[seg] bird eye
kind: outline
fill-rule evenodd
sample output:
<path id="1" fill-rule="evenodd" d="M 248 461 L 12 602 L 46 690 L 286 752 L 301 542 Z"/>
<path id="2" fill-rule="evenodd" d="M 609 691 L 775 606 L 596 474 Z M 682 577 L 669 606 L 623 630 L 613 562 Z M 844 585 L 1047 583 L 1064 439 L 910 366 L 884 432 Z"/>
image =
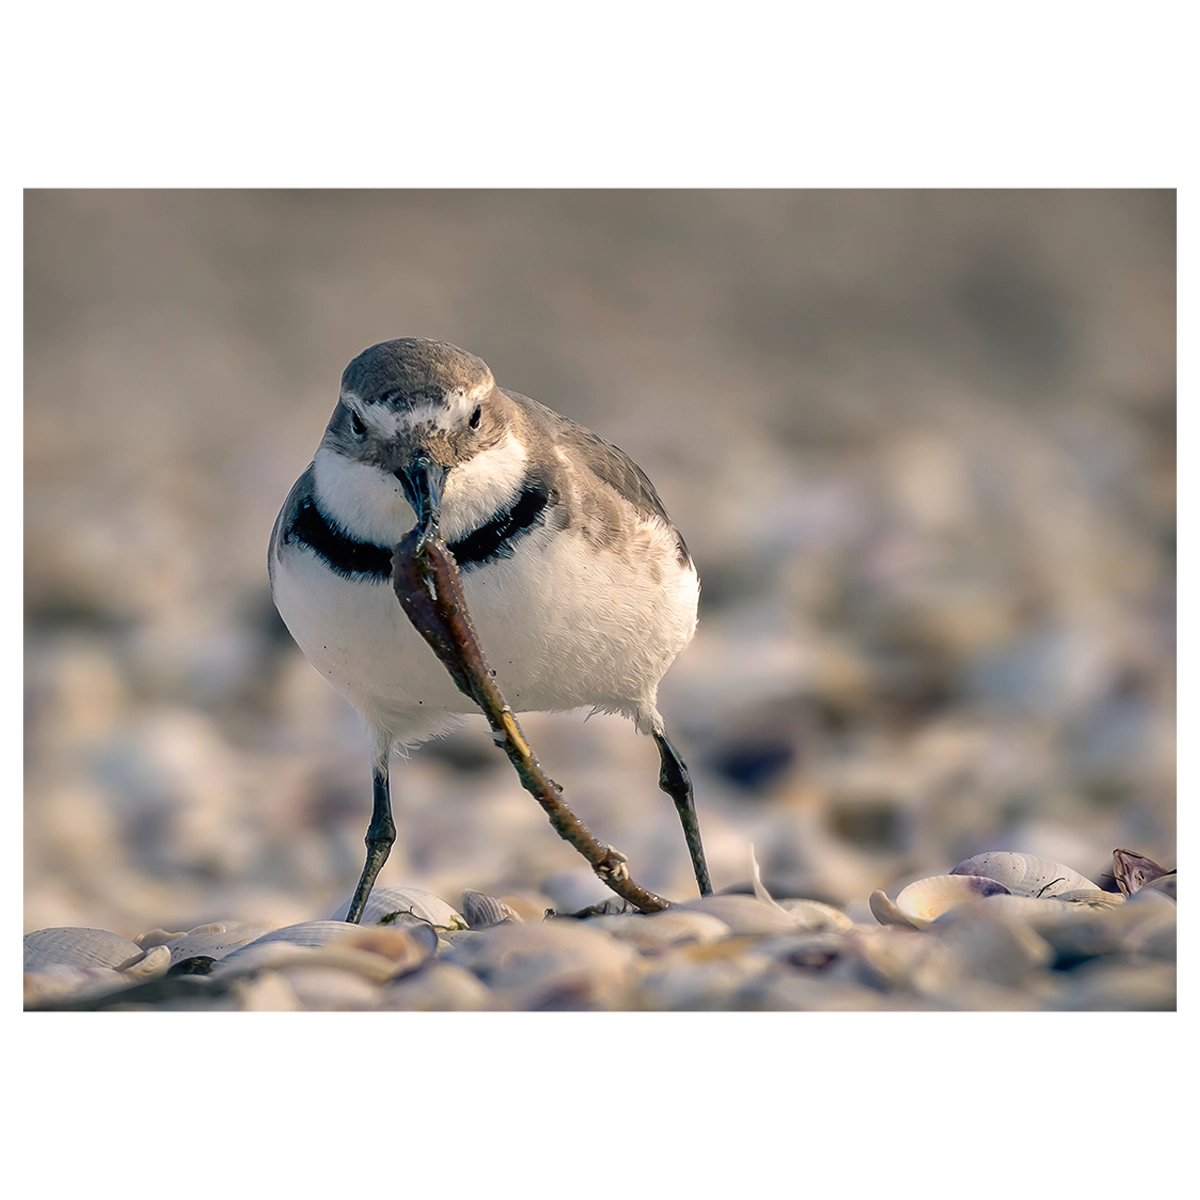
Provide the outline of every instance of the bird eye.
<path id="1" fill-rule="evenodd" d="M 469 421 L 470 428 L 475 429 L 479 427 L 482 411 L 482 407 L 477 405 L 472 414 Z"/>
<path id="2" fill-rule="evenodd" d="M 365 424 L 356 412 L 352 411 L 350 419 L 351 429 L 355 436 L 360 437 L 364 436 L 366 432 L 366 428 Z"/>

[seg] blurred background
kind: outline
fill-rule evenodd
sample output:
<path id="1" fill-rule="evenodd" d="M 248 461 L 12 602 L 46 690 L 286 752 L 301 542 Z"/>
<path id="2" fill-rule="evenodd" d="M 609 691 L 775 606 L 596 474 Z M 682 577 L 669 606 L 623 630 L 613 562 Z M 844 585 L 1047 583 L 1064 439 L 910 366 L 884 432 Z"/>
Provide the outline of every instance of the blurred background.
<path id="1" fill-rule="evenodd" d="M 751 843 L 776 896 L 814 896 L 865 914 L 866 895 L 994 848 L 1047 854 L 1098 880 L 1119 846 L 1174 866 L 1175 204 L 1167 191 L 617 191 L 27 191 L 25 210 L 25 929 L 80 924 L 129 934 L 226 918 L 290 921 L 329 916 L 356 884 L 371 803 L 366 740 L 355 714 L 302 658 L 271 607 L 264 558 L 274 515 L 318 443 L 346 361 L 376 341 L 414 333 L 453 341 L 487 360 L 500 385 L 529 394 L 622 446 L 647 470 L 693 551 L 703 580 L 700 631 L 664 681 L 659 706 L 690 767 L 716 889 L 747 885 Z M 500 894 L 538 889 L 562 906 L 606 894 L 547 823 L 477 719 L 392 769 L 400 839 L 381 881 L 423 885 L 456 903 L 464 887 Z M 672 897 L 695 890 L 673 805 L 656 789 L 657 752 L 623 719 L 577 714 L 521 718 L 536 752 L 582 818 L 630 857 L 634 878 Z"/>

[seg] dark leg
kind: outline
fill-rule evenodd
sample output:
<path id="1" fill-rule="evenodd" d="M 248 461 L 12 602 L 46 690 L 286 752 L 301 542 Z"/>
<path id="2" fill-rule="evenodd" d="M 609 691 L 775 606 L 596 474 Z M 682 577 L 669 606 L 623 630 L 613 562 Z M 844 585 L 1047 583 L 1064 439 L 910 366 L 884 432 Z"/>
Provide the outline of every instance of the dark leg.
<path id="1" fill-rule="evenodd" d="M 659 787 L 674 800 L 684 832 L 696 879 L 701 895 L 712 895 L 712 887 L 705 859 L 693 797 L 692 784 L 685 764 L 675 748 L 664 734 L 654 732 L 653 736 L 660 752 L 661 764 Z"/>
<path id="2" fill-rule="evenodd" d="M 346 919 L 350 923 L 358 924 L 370 893 L 380 870 L 386 861 L 396 837 L 396 830 L 391 811 L 388 764 L 385 756 L 383 763 L 376 762 L 373 769 L 373 810 L 372 817 L 365 839 L 367 850 L 366 862 Z"/>

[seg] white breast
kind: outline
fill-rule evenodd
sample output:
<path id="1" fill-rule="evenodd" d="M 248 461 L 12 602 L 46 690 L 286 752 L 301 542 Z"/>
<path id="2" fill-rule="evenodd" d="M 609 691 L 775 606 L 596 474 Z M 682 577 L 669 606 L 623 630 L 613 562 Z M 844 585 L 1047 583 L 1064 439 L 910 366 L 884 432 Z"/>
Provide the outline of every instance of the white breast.
<path id="1" fill-rule="evenodd" d="M 539 527 L 516 541 L 512 555 L 477 567 L 463 574 L 464 592 L 478 635 L 502 691 L 516 711 L 564 710 L 586 706 L 630 715 L 645 733 L 662 725 L 654 704 L 659 680 L 694 633 L 699 587 L 694 568 L 678 566 L 672 534 L 663 523 L 651 519 L 638 525 L 636 553 L 622 555 L 596 546 L 571 528 Z M 315 666 L 376 726 L 390 730 L 400 741 L 415 742 L 444 725 L 446 714 L 477 711 L 472 701 L 457 691 L 444 668 L 410 624 L 388 583 L 346 580 L 329 571 L 314 553 L 293 541 L 276 561 L 274 589 L 277 606 L 295 639 Z"/>

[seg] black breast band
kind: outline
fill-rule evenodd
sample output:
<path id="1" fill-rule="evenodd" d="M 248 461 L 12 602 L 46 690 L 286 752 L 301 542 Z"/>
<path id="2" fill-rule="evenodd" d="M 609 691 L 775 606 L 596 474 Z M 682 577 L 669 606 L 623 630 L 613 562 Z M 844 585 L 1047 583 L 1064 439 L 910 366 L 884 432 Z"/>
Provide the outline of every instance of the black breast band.
<path id="1" fill-rule="evenodd" d="M 392 549 L 371 543 L 355 540 L 333 526 L 318 507 L 314 496 L 310 493 L 301 500 L 298 509 L 284 531 L 283 544 L 295 540 L 309 547 L 337 574 L 345 578 L 379 580 L 390 578 L 392 571 Z M 525 487 L 510 508 L 502 510 L 487 523 L 448 546 L 459 568 L 465 573 L 484 563 L 511 556 L 517 541 L 544 522 L 550 495 L 549 489 L 539 481 Z"/>

